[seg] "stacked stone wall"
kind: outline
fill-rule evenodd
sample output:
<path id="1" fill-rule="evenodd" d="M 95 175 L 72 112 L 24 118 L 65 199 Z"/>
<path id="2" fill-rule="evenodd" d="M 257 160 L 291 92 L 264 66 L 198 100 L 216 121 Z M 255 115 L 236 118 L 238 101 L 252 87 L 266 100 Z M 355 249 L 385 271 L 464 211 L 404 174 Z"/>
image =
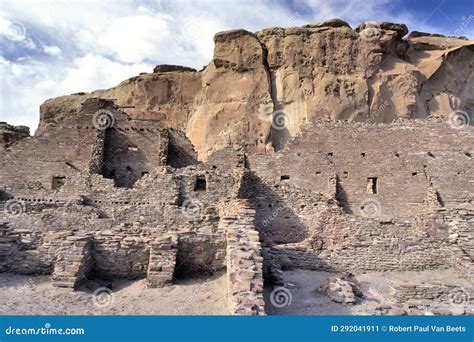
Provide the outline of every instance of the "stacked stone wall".
<path id="1" fill-rule="evenodd" d="M 228 204 L 229 211 L 221 218 L 220 225 L 225 232 L 227 239 L 227 262 L 228 294 L 230 302 L 231 311 L 233 314 L 256 315 L 264 315 L 263 284 L 263 258 L 261 255 L 261 248 L 259 240 L 259 235 L 253 223 L 255 212 L 250 203 L 244 200 L 234 200 Z"/>

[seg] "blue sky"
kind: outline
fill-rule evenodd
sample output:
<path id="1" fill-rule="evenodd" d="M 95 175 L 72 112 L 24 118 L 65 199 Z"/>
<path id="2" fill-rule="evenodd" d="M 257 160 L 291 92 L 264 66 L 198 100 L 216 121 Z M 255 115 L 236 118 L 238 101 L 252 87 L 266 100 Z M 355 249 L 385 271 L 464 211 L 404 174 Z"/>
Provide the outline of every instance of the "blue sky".
<path id="1" fill-rule="evenodd" d="M 344 19 L 354 26 L 365 21 L 389 21 L 406 23 L 410 30 L 462 35 L 474 38 L 474 1 L 462 0 L 427 0 L 423 1 L 393 0 L 335 0 L 264 0 L 199 0 L 166 0 L 144 1 L 122 0 L 84 0 L 80 1 L 44 0 L 1 0 L 0 5 L 0 121 L 30 126 L 33 132 L 39 122 L 39 106 L 45 99 L 81 91 L 87 91 L 114 86 L 123 80 L 142 72 L 151 72 L 154 65 L 165 63 L 191 66 L 199 69 L 211 60 L 213 49 L 212 38 L 215 32 L 235 28 L 243 28 L 253 31 L 272 26 L 297 26 L 337 17 Z"/>

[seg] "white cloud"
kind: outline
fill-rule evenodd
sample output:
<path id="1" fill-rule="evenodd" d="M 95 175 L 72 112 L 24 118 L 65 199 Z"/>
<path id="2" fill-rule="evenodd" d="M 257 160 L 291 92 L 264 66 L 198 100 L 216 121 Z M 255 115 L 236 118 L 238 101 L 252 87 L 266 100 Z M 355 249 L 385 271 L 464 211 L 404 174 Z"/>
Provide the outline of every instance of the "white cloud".
<path id="1" fill-rule="evenodd" d="M 17 125 L 26 125 L 30 127 L 32 132 L 36 129 L 39 117 L 39 105 L 48 98 L 74 93 L 83 90 L 90 91 L 99 88 L 106 88 L 117 84 L 123 80 L 145 71 L 150 71 L 153 66 L 144 63 L 124 64 L 112 61 L 99 55 L 89 54 L 83 57 L 77 58 L 67 64 L 56 65 L 56 70 L 52 69 L 51 64 L 30 59 L 24 60 L 19 63 L 6 60 L 0 56 L 0 74 L 2 78 L 0 84 L 0 120 Z"/>
<path id="2" fill-rule="evenodd" d="M 274 26 L 297 26 L 339 16 L 353 25 L 366 20 L 387 20 L 407 23 L 412 30 L 436 31 L 413 14 L 405 12 L 399 0 L 354 1 L 296 0 L 290 4 L 284 1 L 226 0 L 181 0 L 177 1 L 161 0 L 152 1 L 144 0 L 84 0 L 80 1 L 52 0 L 3 0 L 0 12 L 0 47 L 4 38 L 8 39 L 8 47 L 15 46 L 14 53 L 0 55 L 1 89 L 0 118 L 16 124 L 27 124 L 34 129 L 38 125 L 38 105 L 48 98 L 71 93 L 110 87 L 142 71 L 151 71 L 153 64 L 179 64 L 200 68 L 210 61 L 213 51 L 213 35 L 219 31 L 235 28 L 243 28 L 253 31 Z"/>
<path id="3" fill-rule="evenodd" d="M 47 45 L 43 47 L 43 52 L 47 54 L 52 56 L 59 57 L 61 56 L 61 49 L 58 47 L 53 45 L 49 46 Z"/>

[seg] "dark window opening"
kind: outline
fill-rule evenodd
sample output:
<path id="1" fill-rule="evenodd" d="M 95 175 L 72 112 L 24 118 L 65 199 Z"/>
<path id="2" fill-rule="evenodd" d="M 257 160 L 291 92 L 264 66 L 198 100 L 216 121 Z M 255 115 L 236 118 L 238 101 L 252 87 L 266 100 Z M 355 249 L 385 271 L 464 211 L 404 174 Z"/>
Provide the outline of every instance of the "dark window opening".
<path id="1" fill-rule="evenodd" d="M 365 153 L 361 153 L 361 157 L 365 157 L 367 155 Z"/>
<path id="2" fill-rule="evenodd" d="M 145 171 L 141 173 L 141 175 L 142 177 L 149 174 L 149 172 Z"/>
<path id="3" fill-rule="evenodd" d="M 316 171 L 316 175 L 320 175 L 322 173 L 320 171 Z"/>
<path id="4" fill-rule="evenodd" d="M 427 155 L 433 158 L 434 158 L 436 157 L 432 154 L 434 153 L 428 152 Z"/>
<path id="5" fill-rule="evenodd" d="M 128 172 L 132 172 L 134 170 L 129 166 L 127 166 L 126 169 Z"/>
<path id="6" fill-rule="evenodd" d="M 290 176 L 288 175 L 282 175 L 280 178 L 281 181 L 289 180 L 290 178 Z"/>
<path id="7" fill-rule="evenodd" d="M 52 181 L 52 189 L 57 189 L 61 187 L 65 184 L 66 178 L 67 177 L 61 176 L 53 176 Z"/>
<path id="8" fill-rule="evenodd" d="M 412 172 L 412 176 L 415 176 L 419 173 L 416 172 Z"/>
<path id="9" fill-rule="evenodd" d="M 343 173 L 343 178 L 347 178 L 348 177 L 348 173 L 349 172 L 345 171 Z"/>
<path id="10" fill-rule="evenodd" d="M 206 191 L 206 189 L 207 185 L 205 176 L 197 176 L 196 179 L 195 184 L 194 191 Z"/>
<path id="11" fill-rule="evenodd" d="M 470 157 L 471 157 L 471 153 L 467 152 L 465 152 L 465 156 Z"/>
<path id="12" fill-rule="evenodd" d="M 331 152 L 327 153 L 328 158 L 329 157 L 332 157 L 334 155 L 332 154 L 334 153 Z"/>
<path id="13" fill-rule="evenodd" d="M 371 177 L 367 178 L 367 193 L 372 194 L 377 194 L 378 189 L 377 188 L 377 177 Z"/>
<path id="14" fill-rule="evenodd" d="M 394 152 L 396 153 L 394 155 L 398 158 L 400 156 L 398 152 Z"/>

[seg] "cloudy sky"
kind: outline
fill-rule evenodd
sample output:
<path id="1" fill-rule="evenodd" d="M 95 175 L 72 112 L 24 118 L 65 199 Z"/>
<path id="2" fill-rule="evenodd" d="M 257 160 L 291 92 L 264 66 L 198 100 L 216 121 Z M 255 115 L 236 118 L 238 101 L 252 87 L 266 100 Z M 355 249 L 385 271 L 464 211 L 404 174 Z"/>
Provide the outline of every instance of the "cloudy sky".
<path id="1" fill-rule="evenodd" d="M 253 31 L 272 26 L 296 26 L 337 17 L 344 19 L 354 26 L 363 21 L 385 21 L 404 22 L 412 30 L 464 35 L 474 38 L 474 6 L 471 0 L 426 0 L 422 1 L 400 0 L 250 0 L 157 0 L 153 1 L 113 0 L 68 0 L 1 0 L 0 5 L 0 120 L 17 125 L 28 125 L 34 133 L 39 120 L 39 106 L 45 99 L 72 93 L 111 87 L 123 80 L 142 72 L 151 72 L 154 65 L 167 63 L 191 66 L 199 69 L 210 61 L 213 50 L 213 34 L 218 31 L 235 28 L 243 28 Z"/>

